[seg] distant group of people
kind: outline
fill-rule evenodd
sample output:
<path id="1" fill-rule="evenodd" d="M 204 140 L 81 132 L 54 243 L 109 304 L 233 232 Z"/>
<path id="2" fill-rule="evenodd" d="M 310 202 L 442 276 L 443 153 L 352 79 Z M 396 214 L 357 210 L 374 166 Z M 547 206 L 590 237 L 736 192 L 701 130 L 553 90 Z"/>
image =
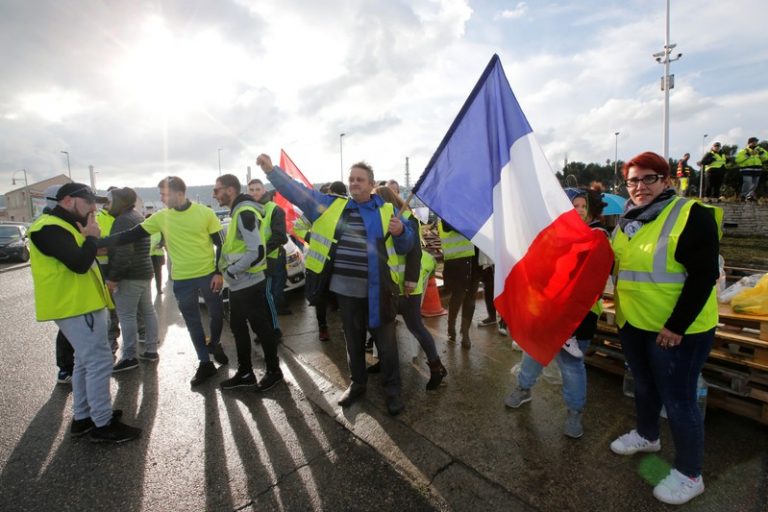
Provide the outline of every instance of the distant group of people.
<path id="1" fill-rule="evenodd" d="M 731 161 L 738 166 L 742 181 L 738 197 L 743 201 L 756 201 L 759 181 L 765 165 L 768 161 L 768 151 L 759 145 L 758 137 L 749 137 L 746 146 L 731 157 L 724 154 L 721 142 L 714 142 L 709 150 L 698 163 L 704 173 L 704 186 L 701 196 L 710 201 L 719 201 L 721 196 L 721 188 L 725 175 L 726 165 Z M 690 154 L 686 153 L 678 163 L 676 175 L 676 187 L 681 195 L 685 196 L 689 194 L 690 188 L 690 180 L 694 174 L 694 170 L 689 164 Z"/>
<path id="2" fill-rule="evenodd" d="M 187 200 L 185 183 L 178 177 L 166 177 L 157 184 L 166 208 L 145 219 L 135 211 L 136 194 L 129 188 L 112 190 L 110 212 L 115 219 L 106 238 L 95 219 L 97 197 L 87 186 L 75 183 L 62 186 L 55 195 L 56 206 L 30 227 L 32 263 L 38 321 L 54 320 L 75 349 L 72 435 L 90 434 L 93 441 L 123 442 L 138 436 L 141 430 L 121 423 L 119 411 L 112 411 L 108 376 L 122 367 L 135 367 L 137 311 L 144 317 L 146 348 L 139 358 L 157 361 L 157 322 L 150 302 L 152 236 L 159 234 L 172 266 L 173 290 L 200 363 L 190 385 L 198 386 L 217 373 L 214 363 L 229 364 L 219 341 L 223 324 L 222 285 L 229 286 L 230 324 L 235 340 L 238 370 L 220 384 L 223 390 L 249 386 L 264 392 L 283 380 L 277 350 L 279 335 L 275 283 L 278 269 L 270 270 L 270 259 L 280 261 L 280 214 L 275 207 L 261 202 L 263 182 L 253 179 L 246 195 L 236 176 L 227 173 L 216 180 L 214 198 L 230 210 L 231 220 L 226 233 L 213 210 Z M 696 382 L 713 342 L 717 313 L 713 287 L 719 274 L 718 261 L 721 209 L 677 196 L 668 163 L 655 153 L 641 153 L 622 167 L 630 198 L 613 234 L 615 291 L 620 339 L 635 383 L 637 428 L 611 442 L 610 449 L 621 456 L 660 450 L 659 413 L 666 406 L 676 454 L 673 469 L 654 489 L 654 496 L 665 503 L 682 504 L 702 492 L 703 421 L 696 405 Z M 336 299 L 341 315 L 351 381 L 337 403 L 346 409 L 367 393 L 366 340 L 370 331 L 377 348 L 388 413 L 395 416 L 404 410 L 395 325 L 398 313 L 426 353 L 430 376 L 426 389 L 437 389 L 447 374 L 436 349 L 435 340 L 421 322 L 420 307 L 428 278 L 435 268 L 434 258 L 422 249 L 420 224 L 410 211 L 395 181 L 377 186 L 371 166 L 362 161 L 351 166 L 347 191 L 339 181 L 323 193 L 297 183 L 263 154 L 255 160 L 275 189 L 303 212 L 293 234 L 307 244 L 305 293 L 310 304 L 316 307 L 321 341 L 329 340 L 326 307 L 330 297 Z M 485 282 L 488 316 L 479 326 L 495 325 L 497 318 L 492 299 L 493 263 L 445 220 L 438 224 L 444 260 L 444 280 L 450 294 L 447 338 L 467 350 L 472 347 L 470 332 L 479 282 Z M 576 439 L 582 437 L 587 382 L 584 355 L 595 332 L 602 305 L 598 300 L 555 358 L 563 375 L 563 395 L 567 408 L 564 435 Z M 587 225 L 608 235 L 600 222 L 604 203 L 598 190 L 569 188 L 568 197 Z M 517 384 L 503 402 L 514 410 L 528 402 L 543 366 L 524 353 Z M 107 328 L 113 297 L 123 332 L 122 357 L 114 367 Z M 258 379 L 251 365 L 252 329 L 264 351 L 266 370 Z M 208 341 L 198 307 L 198 296 L 203 296 L 209 311 Z M 100 248 L 108 248 L 109 266 L 104 274 L 95 259 Z"/>

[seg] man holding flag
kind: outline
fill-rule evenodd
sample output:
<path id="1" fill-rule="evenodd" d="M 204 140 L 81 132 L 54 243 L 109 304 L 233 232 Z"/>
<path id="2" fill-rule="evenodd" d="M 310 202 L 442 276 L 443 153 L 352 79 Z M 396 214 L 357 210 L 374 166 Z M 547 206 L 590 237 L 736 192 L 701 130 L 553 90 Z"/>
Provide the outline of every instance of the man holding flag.
<path id="1" fill-rule="evenodd" d="M 494 306 L 508 324 L 510 334 L 528 354 L 543 365 L 548 364 L 601 294 L 613 260 L 611 248 L 605 236 L 588 228 L 574 209 L 554 175 L 506 79 L 498 56 L 494 55 L 414 188 L 414 193 L 441 218 L 448 222 L 496 263 Z M 472 204 L 473 208 L 455 208 L 455 204 Z"/>

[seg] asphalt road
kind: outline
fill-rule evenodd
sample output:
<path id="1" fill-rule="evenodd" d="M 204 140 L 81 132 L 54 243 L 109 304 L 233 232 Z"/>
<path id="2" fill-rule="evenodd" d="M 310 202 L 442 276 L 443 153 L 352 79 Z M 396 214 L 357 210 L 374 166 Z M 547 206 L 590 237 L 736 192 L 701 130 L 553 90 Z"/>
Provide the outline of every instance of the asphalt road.
<path id="1" fill-rule="evenodd" d="M 216 385 L 235 369 L 220 368 L 219 375 L 193 392 L 188 383 L 196 367 L 195 355 L 169 290 L 156 303 L 161 324 L 160 363 L 142 362 L 139 369 L 114 377 L 112 388 L 115 406 L 124 410 L 124 422 L 144 428 L 142 439 L 117 446 L 93 445 L 86 439 L 71 439 L 68 434 L 71 418 L 71 393 L 69 387 L 55 384 L 54 324 L 35 322 L 30 268 L 0 273 L 0 418 L 0 508 L 3 512 L 55 510 L 173 511 L 190 510 L 434 510 L 435 500 L 395 470 L 386 459 L 319 408 L 313 405 L 295 384 L 281 385 L 262 395 L 252 391 L 221 392 Z M 283 364 L 288 382 L 294 382 L 301 366 Z M 234 347 L 226 324 L 224 346 L 234 362 Z M 263 361 L 256 351 L 254 365 L 263 368 Z"/>

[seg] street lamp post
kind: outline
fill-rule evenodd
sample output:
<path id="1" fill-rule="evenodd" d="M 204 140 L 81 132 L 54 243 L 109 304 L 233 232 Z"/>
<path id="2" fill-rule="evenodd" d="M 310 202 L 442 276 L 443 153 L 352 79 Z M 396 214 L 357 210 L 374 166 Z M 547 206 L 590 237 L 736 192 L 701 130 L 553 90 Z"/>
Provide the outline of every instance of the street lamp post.
<path id="1" fill-rule="evenodd" d="M 615 137 L 615 146 L 614 169 L 614 180 L 615 178 L 617 184 L 621 181 L 619 180 L 618 179 L 618 137 L 620 133 L 618 131 L 614 133 Z"/>
<path id="2" fill-rule="evenodd" d="M 221 152 L 223 148 L 217 148 L 218 158 L 218 164 L 219 176 L 221 176 Z"/>
<path id="3" fill-rule="evenodd" d="M 343 156 L 343 138 L 345 135 L 345 133 L 340 133 L 339 137 L 340 143 L 340 170 L 341 180 L 343 183 L 344 179 L 344 175 Z"/>
<path id="4" fill-rule="evenodd" d="M 669 74 L 670 63 L 680 59 L 683 53 L 678 53 L 675 58 L 670 57 L 672 51 L 676 46 L 676 44 L 670 44 L 670 0 L 666 0 L 666 23 L 665 42 L 663 51 L 653 54 L 653 56 L 658 63 L 664 65 L 664 74 L 661 87 L 665 94 L 664 100 L 663 121 L 663 155 L 665 160 L 669 161 L 669 90 L 674 87 L 674 75 Z"/>
<path id="5" fill-rule="evenodd" d="M 700 200 L 703 196 L 704 180 L 704 166 L 702 163 L 700 166 L 700 177 L 699 196 Z M 709 134 L 703 134 L 702 141 L 702 146 L 701 150 L 702 158 L 706 150 L 706 140 Z"/>
<path id="6" fill-rule="evenodd" d="M 24 193 L 26 194 L 28 205 L 29 206 L 30 222 L 34 216 L 34 210 L 33 210 L 31 197 L 29 189 L 27 174 L 26 169 L 21 169 L 23 170 L 18 170 L 13 172 L 12 177 L 12 184 L 16 186 L 15 174 L 19 172 L 23 172 L 24 177 L 25 189 Z"/>
<path id="7" fill-rule="evenodd" d="M 71 181 L 71 172 L 70 161 L 69 152 L 67 151 L 63 151 L 62 149 L 61 153 L 66 155 L 68 170 L 68 175 Z"/>

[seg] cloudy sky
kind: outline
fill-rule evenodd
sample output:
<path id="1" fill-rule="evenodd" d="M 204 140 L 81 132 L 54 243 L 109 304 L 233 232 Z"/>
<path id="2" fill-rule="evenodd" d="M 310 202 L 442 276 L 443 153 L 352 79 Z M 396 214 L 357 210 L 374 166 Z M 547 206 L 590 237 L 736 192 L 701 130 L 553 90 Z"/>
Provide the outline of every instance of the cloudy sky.
<path id="1" fill-rule="evenodd" d="M 663 68 L 650 56 L 664 47 L 664 0 L 497 1 L 487 0 L 256 0 L 94 1 L 0 0 L 0 193 L 10 190 L 13 171 L 26 167 L 32 182 L 67 171 L 65 151 L 69 152 L 74 180 L 88 181 L 87 165 L 95 165 L 97 186 L 153 186 L 163 175 L 178 174 L 191 184 L 210 184 L 218 174 L 218 156 L 223 170 L 243 176 L 258 154 L 266 151 L 276 159 L 283 147 L 312 182 L 338 180 L 341 166 L 339 133 L 343 133 L 343 166 L 362 159 L 371 162 L 379 178 L 404 179 L 405 156 L 410 157 L 413 182 L 418 177 L 492 55 L 498 52 L 513 89 L 552 165 L 560 168 L 567 152 L 569 160 L 600 161 L 613 158 L 616 131 L 620 160 L 644 150 L 661 151 L 663 94 L 658 88 Z M 742 145 L 750 135 L 768 139 L 768 39 L 765 35 L 766 3 L 756 0 L 672 1 L 671 40 L 684 57 L 671 65 L 677 81 L 671 95 L 670 155 L 700 154 L 703 138 Z"/>

